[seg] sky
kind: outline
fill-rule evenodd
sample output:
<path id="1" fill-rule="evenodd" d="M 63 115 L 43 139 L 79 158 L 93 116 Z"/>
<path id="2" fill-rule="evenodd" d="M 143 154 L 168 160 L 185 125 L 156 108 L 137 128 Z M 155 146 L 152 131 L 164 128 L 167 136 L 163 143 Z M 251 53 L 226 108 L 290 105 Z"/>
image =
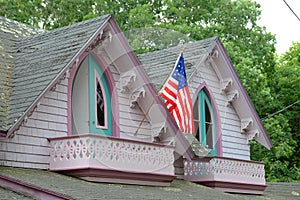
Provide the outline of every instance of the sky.
<path id="1" fill-rule="evenodd" d="M 281 54 L 288 50 L 291 45 L 293 41 L 296 42 L 300 42 L 300 22 L 294 14 L 290 10 L 286 5 L 283 0 L 254 0 L 259 3 L 260 3 L 262 12 L 261 15 L 261 19 L 258 24 L 262 26 L 265 26 L 267 31 L 270 32 L 276 36 L 277 43 L 275 47 L 278 54 Z M 297 15 L 300 18 L 300 0 L 285 0 L 290 6 Z"/>

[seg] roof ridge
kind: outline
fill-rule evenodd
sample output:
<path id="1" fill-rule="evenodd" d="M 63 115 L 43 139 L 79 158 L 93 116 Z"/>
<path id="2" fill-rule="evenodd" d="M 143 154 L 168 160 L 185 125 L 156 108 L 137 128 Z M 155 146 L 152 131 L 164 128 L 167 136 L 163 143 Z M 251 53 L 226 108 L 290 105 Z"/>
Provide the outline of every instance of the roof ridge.
<path id="1" fill-rule="evenodd" d="M 158 50 L 153 51 L 151 52 L 147 52 L 139 54 L 136 55 L 139 56 L 143 56 L 149 54 L 153 54 L 158 53 L 162 51 L 166 51 L 168 50 L 172 51 L 173 50 L 178 50 L 176 49 L 180 48 L 185 45 L 191 45 L 196 44 L 200 42 L 203 43 L 208 41 L 213 42 L 211 41 L 215 41 L 220 37 L 216 36 L 214 36 L 212 37 L 199 40 L 191 41 L 190 41 L 184 44 L 174 46 Z M 180 53 L 179 51 L 178 54 Z"/>

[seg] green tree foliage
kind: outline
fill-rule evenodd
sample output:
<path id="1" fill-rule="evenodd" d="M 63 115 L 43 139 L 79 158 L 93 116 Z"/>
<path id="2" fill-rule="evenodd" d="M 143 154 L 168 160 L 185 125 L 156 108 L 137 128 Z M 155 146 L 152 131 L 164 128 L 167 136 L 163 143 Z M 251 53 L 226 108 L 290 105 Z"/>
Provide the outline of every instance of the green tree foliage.
<path id="1" fill-rule="evenodd" d="M 277 110 L 274 111 L 274 115 L 264 120 L 264 125 L 271 138 L 274 147 L 269 151 L 263 149 L 259 144 L 251 144 L 252 152 L 252 159 L 261 160 L 266 162 L 266 170 L 267 180 L 272 181 L 300 181 L 300 160 L 299 156 L 300 140 L 300 43 L 294 43 L 287 52 L 284 53 L 281 57 L 277 58 L 277 63 L 275 66 L 275 72 L 273 76 L 273 87 L 271 87 L 276 101 L 274 106 Z M 266 155 L 263 157 L 260 155 Z"/>
<path id="2" fill-rule="evenodd" d="M 270 151 L 255 142 L 252 142 L 251 147 L 251 158 L 254 160 L 258 160 L 262 161 L 266 163 L 265 168 L 267 181 L 271 181 L 288 182 L 293 181 L 300 180 L 300 170 L 299 165 L 292 161 L 296 155 L 297 149 L 297 143 L 294 139 L 292 135 L 290 126 L 286 118 L 283 114 L 279 114 L 265 120 L 264 121 L 264 126 L 266 130 L 269 134 L 274 147 Z"/>
<path id="3" fill-rule="evenodd" d="M 300 91 L 299 84 L 299 71 L 294 71 L 295 66 L 299 66 L 299 46 L 296 46 L 280 60 L 280 64 L 276 69 L 275 47 L 275 37 L 256 24 L 261 13 L 259 4 L 248 0 L 166 0 L 162 1 L 134 0 L 9 0 L 0 0 L 0 15 L 45 29 L 50 30 L 106 14 L 112 14 L 134 50 L 139 53 L 165 48 L 192 40 L 198 40 L 217 35 L 223 43 L 257 111 L 260 116 L 266 116 L 295 101 L 300 97 L 299 93 L 291 96 L 295 90 Z M 296 180 L 298 176 L 291 176 L 298 173 L 292 170 L 293 165 L 299 166 L 293 155 L 299 146 L 293 142 L 299 140 L 299 127 L 290 123 L 299 123 L 299 118 L 295 118 L 297 110 L 289 112 L 287 118 L 283 115 L 278 115 L 263 122 L 274 144 L 274 148 L 270 152 L 254 143 L 251 148 L 253 159 L 267 161 L 266 172 L 268 180 Z M 280 179 L 282 171 L 284 178 Z"/>
<path id="4" fill-rule="evenodd" d="M 276 64 L 276 77 L 275 79 L 278 86 L 275 91 L 279 102 L 282 108 L 288 108 L 282 112 L 288 121 L 290 125 L 291 131 L 293 138 L 297 143 L 297 147 L 298 155 L 297 154 L 291 159 L 294 164 L 300 168 L 300 159 L 299 155 L 300 143 L 300 43 L 293 43 L 289 50 L 279 58 L 278 66 Z M 300 182 L 300 175 L 298 179 Z"/>

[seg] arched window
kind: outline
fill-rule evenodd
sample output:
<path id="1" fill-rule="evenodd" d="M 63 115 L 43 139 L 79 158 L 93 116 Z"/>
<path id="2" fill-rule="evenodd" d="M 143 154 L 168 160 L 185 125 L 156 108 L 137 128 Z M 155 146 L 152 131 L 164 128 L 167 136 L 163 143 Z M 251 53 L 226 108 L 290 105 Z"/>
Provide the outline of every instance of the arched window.
<path id="1" fill-rule="evenodd" d="M 194 110 L 195 127 L 196 131 L 196 137 L 200 142 L 203 146 L 207 147 L 212 155 L 217 155 L 217 131 L 216 120 L 213 107 L 211 101 L 206 92 L 205 89 L 201 89 L 197 96 L 197 100 L 195 101 Z"/>
<path id="2" fill-rule="evenodd" d="M 72 88 L 72 134 L 84 134 L 88 133 L 99 134 L 103 135 L 112 136 L 112 124 L 111 97 L 109 88 L 107 83 L 105 74 L 103 72 L 97 62 L 92 55 L 88 55 L 84 60 L 79 67 L 74 78 Z"/>
<path id="3" fill-rule="evenodd" d="M 89 56 L 89 62 L 88 66 L 89 76 L 89 102 L 90 120 L 90 124 L 89 129 L 90 133 L 94 133 L 103 135 L 112 136 L 112 122 L 111 117 L 112 119 L 111 108 L 111 100 L 110 93 L 107 82 L 106 83 L 106 78 L 103 72 L 98 64 L 91 54 Z"/>

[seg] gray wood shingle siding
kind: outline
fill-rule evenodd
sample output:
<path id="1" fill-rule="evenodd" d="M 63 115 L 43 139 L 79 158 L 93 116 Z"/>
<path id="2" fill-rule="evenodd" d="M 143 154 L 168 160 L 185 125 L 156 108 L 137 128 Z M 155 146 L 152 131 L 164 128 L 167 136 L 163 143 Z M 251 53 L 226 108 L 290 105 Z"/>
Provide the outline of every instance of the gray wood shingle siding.
<path id="1" fill-rule="evenodd" d="M 0 113 L 1 120 L 0 129 L 8 130 L 25 111 L 26 111 L 53 80 L 57 77 L 60 72 L 92 36 L 105 21 L 110 18 L 110 15 L 105 15 L 100 17 L 82 22 L 69 26 L 51 31 L 47 31 L 40 33 L 33 32 L 33 35 L 13 42 L 14 46 L 11 53 L 13 59 L 4 62 L 11 62 L 5 65 L 11 65 L 11 77 L 9 87 L 8 104 L 0 107 L 9 108 Z M 15 38 L 13 31 L 9 31 L 6 35 L 10 35 L 10 37 Z M 9 20 L 8 24 L 11 26 L 18 23 Z M 22 27 L 16 27 L 17 31 L 18 32 L 22 31 Z M 0 36 L 2 41 L 6 41 L 6 37 Z M 1 27 L 0 34 L 4 32 Z M 1 44 L 1 46 L 8 45 L 6 44 Z M 5 87 L 3 91 L 7 91 Z M 26 28 L 28 26 L 22 25 Z"/>

